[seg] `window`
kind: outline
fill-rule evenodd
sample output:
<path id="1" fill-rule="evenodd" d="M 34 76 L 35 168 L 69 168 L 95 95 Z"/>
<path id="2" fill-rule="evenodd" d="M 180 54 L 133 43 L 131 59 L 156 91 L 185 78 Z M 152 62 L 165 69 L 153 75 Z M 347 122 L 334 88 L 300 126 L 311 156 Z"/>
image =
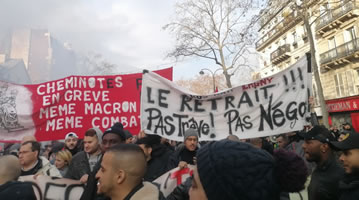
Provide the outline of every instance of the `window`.
<path id="1" fill-rule="evenodd" d="M 346 71 L 346 79 L 348 90 L 349 95 L 354 95 L 355 93 L 354 81 L 353 80 L 352 71 L 348 71 L 350 70 Z"/>
<path id="2" fill-rule="evenodd" d="M 347 71 L 335 74 L 334 77 L 335 84 L 337 97 L 340 97 L 354 95 L 356 94 L 355 81 L 354 82 L 353 74 L 351 70 L 349 70 Z M 357 73 L 359 73 L 358 70 Z"/>
<path id="3" fill-rule="evenodd" d="M 330 38 L 328 39 L 328 43 L 329 57 L 331 58 L 335 58 L 337 56 L 337 52 L 336 47 L 335 37 Z"/>
<path id="4" fill-rule="evenodd" d="M 347 45 L 347 47 L 349 51 L 353 51 L 355 49 L 356 45 L 356 39 L 355 28 L 353 27 L 350 28 L 345 30 L 344 34 L 344 38 L 345 42 Z"/>
<path id="5" fill-rule="evenodd" d="M 335 84 L 337 97 L 340 97 L 345 96 L 344 84 L 343 77 L 343 73 L 339 73 L 335 75 L 334 76 Z M 345 77 L 345 74 L 344 75 Z"/>

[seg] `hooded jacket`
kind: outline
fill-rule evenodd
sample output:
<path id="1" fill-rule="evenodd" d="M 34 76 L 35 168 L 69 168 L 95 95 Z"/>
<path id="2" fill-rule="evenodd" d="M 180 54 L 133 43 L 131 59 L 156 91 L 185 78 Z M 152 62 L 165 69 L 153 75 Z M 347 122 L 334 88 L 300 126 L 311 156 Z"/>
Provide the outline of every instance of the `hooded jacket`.
<path id="1" fill-rule="evenodd" d="M 165 145 L 159 144 L 160 145 L 155 145 L 152 149 L 151 158 L 147 163 L 147 170 L 143 180 L 147 181 L 152 182 L 163 174 L 170 170 L 167 166 L 166 164 L 167 164 L 172 153 L 172 151 L 168 149 Z"/>
<path id="2" fill-rule="evenodd" d="M 3 200 L 36 200 L 36 197 L 33 190 L 31 183 L 14 181 L 10 181 L 6 183 L 1 185 L 0 186 L 0 198 Z"/>

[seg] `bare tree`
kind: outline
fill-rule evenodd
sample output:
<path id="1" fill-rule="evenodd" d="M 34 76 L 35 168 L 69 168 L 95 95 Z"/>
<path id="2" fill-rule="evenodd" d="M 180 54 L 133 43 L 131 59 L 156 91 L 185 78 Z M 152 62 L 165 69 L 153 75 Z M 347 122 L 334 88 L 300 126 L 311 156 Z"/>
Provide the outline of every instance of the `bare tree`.
<path id="1" fill-rule="evenodd" d="M 195 93 L 202 95 L 212 94 L 213 92 L 213 79 L 211 75 L 206 74 L 204 75 L 198 75 L 191 79 L 182 79 L 175 81 L 176 84 L 185 88 Z M 227 88 L 225 79 L 223 75 L 216 74 L 214 78 L 215 80 L 215 84 L 219 91 L 223 90 Z"/>
<path id="2" fill-rule="evenodd" d="M 255 35 L 252 29 L 258 18 L 252 16 L 251 10 L 258 5 L 255 0 L 184 0 L 176 4 L 176 18 L 170 23 L 162 27 L 174 34 L 176 38 L 176 43 L 175 48 L 167 55 L 177 59 L 183 57 L 198 57 L 212 60 L 223 69 L 223 73 L 225 77 L 227 87 L 232 87 L 231 78 L 238 67 L 248 67 L 245 55 L 249 55 L 248 47 L 254 43 Z"/>
<path id="3" fill-rule="evenodd" d="M 115 73 L 116 65 L 109 62 L 105 60 L 101 54 L 92 52 L 89 52 L 87 55 L 82 58 L 82 64 L 86 71 L 85 74 L 92 75 L 108 75 L 113 74 Z"/>

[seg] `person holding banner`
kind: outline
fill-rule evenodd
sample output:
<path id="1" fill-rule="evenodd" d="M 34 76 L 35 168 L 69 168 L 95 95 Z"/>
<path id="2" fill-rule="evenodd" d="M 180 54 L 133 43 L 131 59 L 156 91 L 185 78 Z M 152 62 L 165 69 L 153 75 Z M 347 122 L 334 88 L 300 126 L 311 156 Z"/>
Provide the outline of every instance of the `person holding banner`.
<path id="1" fill-rule="evenodd" d="M 164 144 L 161 144 L 161 137 L 157 135 L 147 135 L 147 136 L 137 140 L 136 144 L 141 147 L 145 154 L 147 163 L 147 168 L 146 173 L 143 180 L 151 182 L 153 181 L 169 170 L 166 164 L 168 161 L 172 153 L 172 151 L 167 148 Z"/>
<path id="2" fill-rule="evenodd" d="M 199 149 L 196 156 L 197 160 L 196 168 L 194 169 L 192 185 L 189 192 L 190 200 L 244 199 L 249 200 L 279 200 L 281 192 L 297 192 L 304 189 L 304 185 L 307 179 L 307 169 L 303 159 L 294 153 L 281 149 L 275 151 L 273 156 L 261 149 L 253 147 L 251 144 L 227 140 L 223 140 L 215 142 L 210 142 Z"/>
<path id="3" fill-rule="evenodd" d="M 176 167 L 180 167 L 181 169 L 187 167 L 187 163 L 188 164 L 194 165 L 194 160 L 198 147 L 198 134 L 196 130 L 191 128 L 184 132 L 184 146 L 180 146 L 172 155 L 169 160 L 168 169 L 172 169 Z"/>
<path id="4" fill-rule="evenodd" d="M 103 193 L 112 200 L 134 200 L 139 199 L 156 200 L 165 199 L 157 187 L 151 183 L 142 181 L 146 170 L 146 159 L 144 153 L 140 147 L 134 144 L 120 144 L 111 148 L 105 153 L 101 164 L 101 168 L 96 175 L 98 179 L 98 193 Z"/>

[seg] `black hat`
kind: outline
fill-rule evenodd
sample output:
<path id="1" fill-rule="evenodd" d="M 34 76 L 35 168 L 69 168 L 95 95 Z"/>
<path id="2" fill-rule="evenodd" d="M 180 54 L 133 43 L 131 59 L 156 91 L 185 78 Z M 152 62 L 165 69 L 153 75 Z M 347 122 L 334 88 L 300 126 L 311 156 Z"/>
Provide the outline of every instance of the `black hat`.
<path id="1" fill-rule="evenodd" d="M 123 129 L 123 125 L 121 123 L 117 122 L 112 126 L 113 127 L 107 129 L 103 134 L 102 139 L 106 134 L 110 133 L 118 135 L 121 139 L 123 141 L 127 140 L 126 139 L 126 137 Z"/>
<path id="2" fill-rule="evenodd" d="M 124 130 L 124 135 L 125 133 L 126 140 L 133 137 L 133 136 L 128 130 Z"/>
<path id="3" fill-rule="evenodd" d="M 211 142 L 205 145 L 197 151 L 197 167 L 200 179 L 206 194 L 209 200 L 222 199 L 238 199 L 239 197 L 243 197 L 243 199 L 271 199 L 279 193 L 279 185 L 275 177 L 275 159 L 268 153 L 249 144 L 227 140 L 222 140 L 217 142 Z"/>
<path id="4" fill-rule="evenodd" d="M 141 138 L 136 141 L 136 144 L 144 144 L 148 146 L 152 147 L 156 145 L 160 144 L 161 140 L 161 137 L 157 135 L 148 135 L 145 137 Z"/>
<path id="5" fill-rule="evenodd" d="M 337 151 L 338 150 L 346 150 L 355 149 L 359 149 L 359 133 L 347 132 L 344 137 L 342 141 L 338 142 L 331 142 L 331 143 Z"/>
<path id="6" fill-rule="evenodd" d="M 328 129 L 321 125 L 317 125 L 307 132 L 303 132 L 299 133 L 300 137 L 301 137 L 305 140 L 317 140 L 323 143 L 329 143 L 336 140 L 335 138 Z"/>

